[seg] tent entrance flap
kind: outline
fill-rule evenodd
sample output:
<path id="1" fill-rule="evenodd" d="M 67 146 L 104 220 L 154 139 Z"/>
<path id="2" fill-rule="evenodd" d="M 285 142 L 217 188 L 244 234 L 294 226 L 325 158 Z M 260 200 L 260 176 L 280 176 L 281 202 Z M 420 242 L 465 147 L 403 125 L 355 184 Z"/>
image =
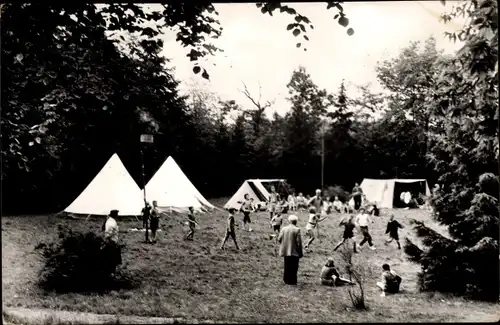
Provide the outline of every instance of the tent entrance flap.
<path id="1" fill-rule="evenodd" d="M 402 201 L 400 197 L 402 192 L 410 192 L 412 198 L 418 199 L 421 195 L 425 195 L 426 191 L 426 181 L 419 181 L 408 183 L 410 182 L 400 182 L 396 181 L 394 185 L 393 208 L 404 208 L 410 205 Z"/>
<path id="2" fill-rule="evenodd" d="M 263 202 L 267 202 L 268 200 L 261 192 L 252 181 L 247 181 L 247 183 L 258 198 L 259 200 Z"/>

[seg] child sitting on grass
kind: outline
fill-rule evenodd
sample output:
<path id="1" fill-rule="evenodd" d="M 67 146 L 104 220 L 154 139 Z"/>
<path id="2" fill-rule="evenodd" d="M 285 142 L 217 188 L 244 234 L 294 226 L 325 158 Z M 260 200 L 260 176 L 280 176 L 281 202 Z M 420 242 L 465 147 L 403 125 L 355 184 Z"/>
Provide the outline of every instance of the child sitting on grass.
<path id="1" fill-rule="evenodd" d="M 229 209 L 229 214 L 227 220 L 226 233 L 221 246 L 220 249 L 223 250 L 226 242 L 229 238 L 230 237 L 232 238 L 235 244 L 237 250 L 239 250 L 239 248 L 236 240 L 235 229 L 235 222 L 234 215 L 236 211 L 236 209 L 232 208 Z"/>
<path id="2" fill-rule="evenodd" d="M 377 287 L 379 287 L 382 291 L 381 295 L 379 296 L 383 297 L 388 293 L 395 293 L 399 292 L 400 285 L 402 280 L 400 276 L 396 274 L 393 270 L 391 270 L 389 265 L 387 264 L 383 264 L 382 269 L 383 267 L 382 280 L 382 281 L 376 283 Z"/>
<path id="3" fill-rule="evenodd" d="M 341 277 L 335 267 L 334 262 L 332 258 L 329 258 L 326 263 L 323 267 L 321 271 L 320 280 L 321 278 L 321 284 L 327 286 L 340 286 L 346 284 L 354 285 L 352 284 L 355 284 L 351 281 L 347 279 Z"/>

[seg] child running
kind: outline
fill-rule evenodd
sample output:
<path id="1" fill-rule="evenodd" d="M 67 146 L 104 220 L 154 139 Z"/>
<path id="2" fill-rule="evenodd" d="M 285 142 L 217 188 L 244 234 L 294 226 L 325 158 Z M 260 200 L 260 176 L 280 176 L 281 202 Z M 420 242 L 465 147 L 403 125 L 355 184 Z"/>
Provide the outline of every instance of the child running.
<path id="1" fill-rule="evenodd" d="M 316 208 L 314 207 L 310 207 L 309 211 L 310 213 L 308 221 L 308 223 L 306 226 L 306 232 L 309 238 L 309 239 L 304 247 L 307 250 L 311 243 L 314 241 L 315 237 L 315 231 L 314 231 L 317 227 L 318 223 L 326 219 L 326 215 L 322 218 L 320 218 L 320 215 L 316 213 Z"/>
<path id="2" fill-rule="evenodd" d="M 396 241 L 398 248 L 398 249 L 402 249 L 399 241 L 398 229 L 400 228 L 404 228 L 398 221 L 394 220 L 394 215 L 391 215 L 386 230 L 386 234 L 389 234 L 389 238 L 385 242 L 386 245 L 390 243 L 394 240 Z"/>
<path id="3" fill-rule="evenodd" d="M 237 250 L 239 250 L 239 248 L 236 240 L 235 229 L 235 222 L 234 215 L 237 209 L 231 208 L 229 210 L 229 215 L 227 220 L 226 233 L 221 246 L 220 249 L 223 250 L 226 242 L 229 238 L 230 237 L 232 238 L 235 244 Z"/>
<path id="4" fill-rule="evenodd" d="M 248 231 L 251 232 L 252 230 L 250 225 L 251 221 L 250 217 L 250 213 L 253 209 L 252 202 L 249 197 L 248 193 L 244 195 L 244 200 L 242 204 L 241 209 L 242 210 L 244 215 L 243 220 L 243 230 L 246 230 L 246 226 L 248 223 Z"/>
<path id="5" fill-rule="evenodd" d="M 271 225 L 275 233 L 276 239 L 278 235 L 279 235 L 283 221 L 283 218 L 281 214 L 281 211 L 278 211 L 273 217 L 271 221 Z"/>
<path id="6" fill-rule="evenodd" d="M 194 214 L 194 209 L 193 207 L 189 207 L 188 222 L 189 227 L 189 231 L 187 235 L 186 236 L 186 240 L 193 240 L 195 230 L 195 226 L 198 225 L 198 226 L 200 225 L 196 222 Z"/>
<path id="7" fill-rule="evenodd" d="M 365 208 L 361 207 L 360 209 L 359 207 L 359 212 L 360 212 L 356 217 L 355 223 L 359 226 L 363 235 L 363 240 L 360 242 L 359 247 L 361 248 L 365 242 L 368 242 L 369 247 L 372 251 L 376 249 L 372 242 L 372 238 L 369 232 L 368 226 L 369 224 L 374 222 L 370 216 L 366 211 Z"/>
<path id="8" fill-rule="evenodd" d="M 339 225 L 344 227 L 343 240 L 338 243 L 334 249 L 335 252 L 342 244 L 343 244 L 347 241 L 352 240 L 353 242 L 353 249 L 354 253 L 357 253 L 356 243 L 354 239 L 353 241 L 355 225 L 354 221 L 354 217 L 355 216 L 351 215 L 349 217 L 345 218 L 343 218 Z"/>

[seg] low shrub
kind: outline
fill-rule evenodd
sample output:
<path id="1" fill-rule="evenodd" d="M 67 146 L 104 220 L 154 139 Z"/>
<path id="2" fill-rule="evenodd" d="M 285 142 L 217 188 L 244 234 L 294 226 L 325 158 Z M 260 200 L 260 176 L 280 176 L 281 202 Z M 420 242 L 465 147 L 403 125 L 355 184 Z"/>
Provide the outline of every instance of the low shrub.
<path id="1" fill-rule="evenodd" d="M 62 292 L 99 292 L 134 287 L 134 281 L 123 273 L 123 269 L 116 269 L 119 263 L 116 256 L 121 253 L 122 245 L 119 250 L 115 249 L 101 237 L 92 232 L 84 233 L 75 232 L 65 226 L 58 226 L 59 241 L 47 244 L 42 242 L 34 248 L 44 258 L 44 266 L 41 270 L 39 284 L 44 290 Z"/>

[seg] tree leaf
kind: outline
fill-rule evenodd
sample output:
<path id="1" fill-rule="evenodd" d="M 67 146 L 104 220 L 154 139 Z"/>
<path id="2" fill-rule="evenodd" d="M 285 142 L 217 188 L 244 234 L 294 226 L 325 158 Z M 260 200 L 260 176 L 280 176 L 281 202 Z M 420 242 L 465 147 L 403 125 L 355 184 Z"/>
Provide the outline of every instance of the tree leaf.
<path id="1" fill-rule="evenodd" d="M 205 79 L 209 80 L 209 75 L 205 69 L 204 70 L 203 74 L 202 72 L 202 77 Z"/>
<path id="2" fill-rule="evenodd" d="M 440 2 L 444 7 L 446 5 L 446 1 L 444 0 L 440 0 Z"/>
<path id="3" fill-rule="evenodd" d="M 309 41 L 309 39 L 307 35 L 303 35 L 304 39 L 308 41 Z"/>
<path id="4" fill-rule="evenodd" d="M 349 22 L 349 20 L 345 17 L 340 17 L 338 21 L 339 24 L 344 27 L 348 26 Z"/>
<path id="5" fill-rule="evenodd" d="M 19 61 L 17 62 L 22 63 L 22 61 L 24 57 L 22 53 L 20 53 L 15 56 L 16 61 Z"/>
<path id="6" fill-rule="evenodd" d="M 301 31 L 298 29 L 294 29 L 293 34 L 294 36 L 298 36 L 299 35 Z"/>
<path id="7" fill-rule="evenodd" d="M 287 26 L 287 30 L 289 30 L 293 29 L 296 25 L 297 24 L 292 23 L 288 25 Z"/>
<path id="8" fill-rule="evenodd" d="M 302 47 L 301 46 L 301 43 L 297 43 L 296 46 L 298 48 Z"/>
<path id="9" fill-rule="evenodd" d="M 347 33 L 350 37 L 351 36 L 354 34 L 354 30 L 351 28 L 350 27 L 347 31 Z"/>
<path id="10" fill-rule="evenodd" d="M 40 137 L 36 137 L 35 140 L 36 143 L 40 144 L 41 142 L 41 138 Z"/>
<path id="11" fill-rule="evenodd" d="M 29 146 L 33 146 L 34 144 L 33 140 L 32 142 L 31 140 L 28 144 Z"/>
<path id="12" fill-rule="evenodd" d="M 198 66 L 194 66 L 196 67 L 193 67 L 193 71 L 196 75 L 197 74 L 201 71 L 201 68 Z"/>

